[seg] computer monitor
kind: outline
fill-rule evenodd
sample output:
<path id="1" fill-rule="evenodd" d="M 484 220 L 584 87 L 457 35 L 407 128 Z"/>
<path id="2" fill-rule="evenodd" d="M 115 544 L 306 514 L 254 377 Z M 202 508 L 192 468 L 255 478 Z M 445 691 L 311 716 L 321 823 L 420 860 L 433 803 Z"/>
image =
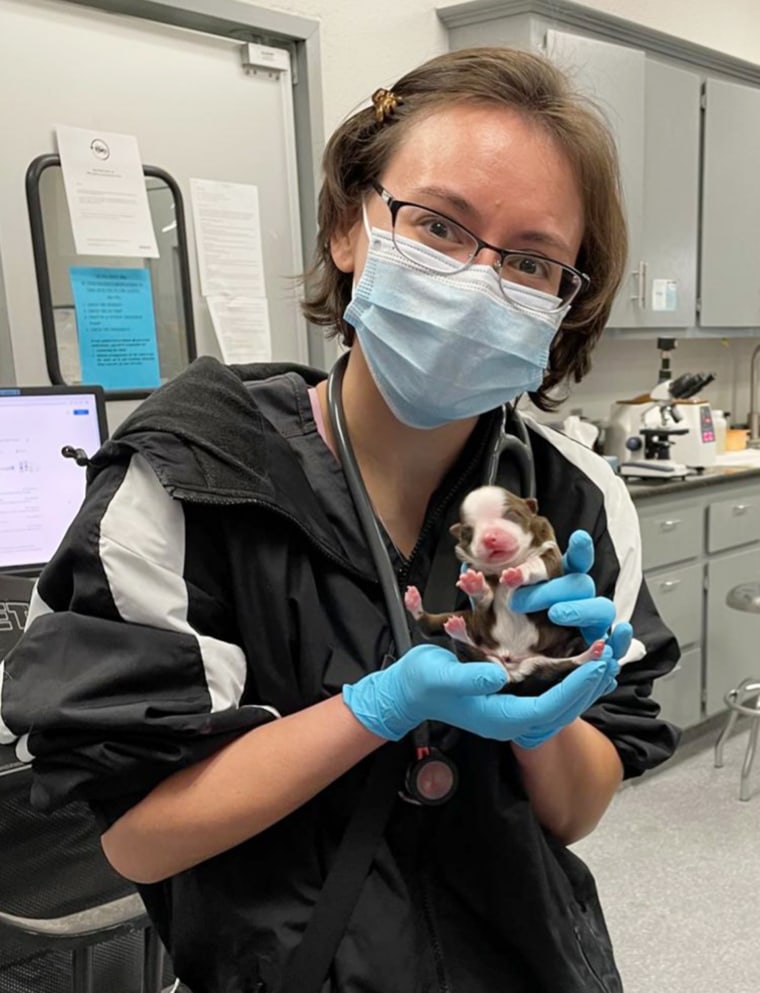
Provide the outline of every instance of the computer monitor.
<path id="1" fill-rule="evenodd" d="M 99 386 L 50 386 L 46 387 L 0 387 L 0 572 L 30 576 L 36 575 L 52 556 L 80 506 L 85 493 L 86 469 L 61 454 L 65 446 L 81 449 L 89 456 L 95 453 L 107 436 L 104 394 Z"/>

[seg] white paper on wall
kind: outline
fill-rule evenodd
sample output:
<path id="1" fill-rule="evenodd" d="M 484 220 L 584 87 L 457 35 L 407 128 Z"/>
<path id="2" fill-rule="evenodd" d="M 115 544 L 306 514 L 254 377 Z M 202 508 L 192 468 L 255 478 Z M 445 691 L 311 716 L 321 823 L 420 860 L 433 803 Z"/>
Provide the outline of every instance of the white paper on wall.
<path id="1" fill-rule="evenodd" d="M 255 185 L 200 179 L 190 179 L 190 186 L 201 289 L 203 296 L 244 296 L 250 299 L 266 298 L 263 267 L 258 192 Z"/>
<path id="2" fill-rule="evenodd" d="M 79 255 L 91 255 L 156 258 L 159 253 L 154 233 L 138 144 L 136 136 L 58 125 L 56 129 L 58 148 L 75 246 Z"/>
<path id="3" fill-rule="evenodd" d="M 223 358 L 226 363 L 240 363 L 264 361 L 270 361 L 272 353 L 268 308 L 266 299 L 258 298 L 215 296 L 208 296 L 206 300 L 216 336 L 219 343 Z"/>

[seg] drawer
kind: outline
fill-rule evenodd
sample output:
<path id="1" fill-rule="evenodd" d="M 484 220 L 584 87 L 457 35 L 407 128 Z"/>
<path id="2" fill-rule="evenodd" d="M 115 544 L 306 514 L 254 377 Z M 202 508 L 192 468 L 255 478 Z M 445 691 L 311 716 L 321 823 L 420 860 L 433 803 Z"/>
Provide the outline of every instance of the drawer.
<path id="1" fill-rule="evenodd" d="M 698 506 L 691 506 L 680 509 L 675 506 L 671 510 L 640 517 L 640 524 L 642 540 L 643 568 L 648 569 L 693 558 L 700 554 L 702 545 L 702 508 Z"/>
<path id="2" fill-rule="evenodd" d="M 658 611 L 667 625 L 673 632 L 682 646 L 700 642 L 702 637 L 703 571 L 702 563 L 695 564 L 646 577 L 646 581 Z"/>
<path id="3" fill-rule="evenodd" d="M 707 548 L 710 553 L 760 540 L 760 496 L 746 494 L 726 500 L 712 502 L 708 508 L 708 531 Z"/>
<path id="4" fill-rule="evenodd" d="M 702 693 L 701 664 L 701 649 L 697 646 L 683 654 L 673 671 L 655 681 L 652 696 L 661 706 L 661 717 L 681 728 L 687 728 L 698 724 L 701 719 L 701 697 Z"/>

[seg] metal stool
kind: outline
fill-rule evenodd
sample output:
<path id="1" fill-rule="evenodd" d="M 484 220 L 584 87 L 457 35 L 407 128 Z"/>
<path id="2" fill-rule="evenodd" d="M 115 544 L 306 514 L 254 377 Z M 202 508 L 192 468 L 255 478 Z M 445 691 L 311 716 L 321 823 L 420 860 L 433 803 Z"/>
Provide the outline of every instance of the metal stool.
<path id="1" fill-rule="evenodd" d="M 740 784 L 740 800 L 745 801 L 750 800 L 749 778 L 756 751 L 760 724 L 760 678 L 751 677 L 742 681 L 740 685 L 727 693 L 724 698 L 730 712 L 727 722 L 716 743 L 715 750 L 715 767 L 719 768 L 723 766 L 723 753 L 724 745 L 730 734 L 740 714 L 752 719 L 749 734 L 749 739 L 742 768 Z M 735 609 L 760 614 L 760 583 L 742 583 L 730 590 L 726 599 L 727 605 Z M 747 701 L 754 699 L 754 706 L 747 705 Z"/>

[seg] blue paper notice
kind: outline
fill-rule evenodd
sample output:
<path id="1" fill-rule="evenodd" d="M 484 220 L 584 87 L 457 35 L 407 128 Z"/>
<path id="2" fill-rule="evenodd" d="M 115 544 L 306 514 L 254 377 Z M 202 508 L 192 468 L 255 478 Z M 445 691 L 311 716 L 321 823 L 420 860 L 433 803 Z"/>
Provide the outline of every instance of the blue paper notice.
<path id="1" fill-rule="evenodd" d="M 82 382 L 102 385 L 106 389 L 154 388 L 160 385 L 160 375 L 155 320 L 150 275 L 146 268 L 72 267 L 70 272 L 75 308 L 82 376 Z"/>

